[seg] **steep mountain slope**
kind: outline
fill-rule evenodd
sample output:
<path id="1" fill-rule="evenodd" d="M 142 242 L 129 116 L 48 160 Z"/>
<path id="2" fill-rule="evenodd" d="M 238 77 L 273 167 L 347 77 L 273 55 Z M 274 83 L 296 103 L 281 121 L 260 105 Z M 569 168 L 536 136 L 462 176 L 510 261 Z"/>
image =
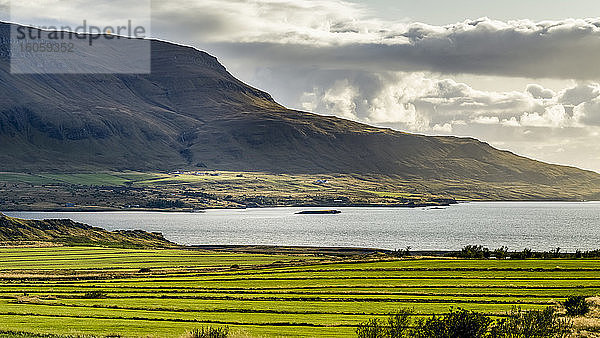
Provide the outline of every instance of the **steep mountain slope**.
<path id="1" fill-rule="evenodd" d="M 160 234 L 141 231 L 110 231 L 67 220 L 25 220 L 6 216 L 0 213 L 0 242 L 46 242 L 66 244 L 83 244 L 117 246 L 148 247 L 172 247 L 177 246 L 173 243 L 168 241 Z"/>
<path id="2" fill-rule="evenodd" d="M 9 24 L 0 24 L 0 171 L 66 171 L 131 170 L 150 171 L 195 168 L 301 174 L 336 173 L 379 174 L 405 179 L 452 182 L 476 181 L 501 184 L 526 184 L 534 189 L 536 185 L 555 186 L 569 186 L 571 190 L 581 188 L 581 197 L 587 197 L 600 191 L 600 174 L 573 168 L 546 164 L 495 149 L 474 139 L 420 136 L 370 126 L 337 118 L 290 110 L 274 102 L 270 95 L 247 85 L 234 78 L 214 57 L 191 48 L 152 40 L 152 73 L 148 75 L 13 75 L 9 73 L 8 40 Z"/>

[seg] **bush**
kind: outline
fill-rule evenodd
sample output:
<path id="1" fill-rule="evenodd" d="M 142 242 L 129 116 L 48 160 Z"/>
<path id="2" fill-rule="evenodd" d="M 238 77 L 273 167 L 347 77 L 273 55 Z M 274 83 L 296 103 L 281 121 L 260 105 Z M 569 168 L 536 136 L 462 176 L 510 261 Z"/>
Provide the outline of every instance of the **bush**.
<path id="1" fill-rule="evenodd" d="M 89 336 L 80 336 L 66 335 L 39 333 L 34 333 L 18 331 L 6 330 L 0 330 L 0 338 L 84 338 Z"/>
<path id="2" fill-rule="evenodd" d="M 203 328 L 192 330 L 190 333 L 190 337 L 193 338 L 225 338 L 229 336 L 229 328 L 227 327 L 220 328 L 220 327 L 215 328 L 211 327 L 201 327 Z"/>
<path id="3" fill-rule="evenodd" d="M 386 337 L 393 338 L 406 338 L 410 337 L 410 330 L 409 326 L 411 321 L 411 317 L 413 314 L 413 310 L 402 309 L 397 312 L 389 316 L 387 326 L 387 333 Z"/>
<path id="4" fill-rule="evenodd" d="M 359 338 L 407 338 L 411 337 L 411 330 L 409 326 L 413 312 L 412 310 L 402 309 L 395 313 L 388 316 L 387 322 L 379 319 L 372 319 L 364 323 L 359 324 L 359 326 L 356 330 L 356 333 Z"/>
<path id="5" fill-rule="evenodd" d="M 558 247 L 555 249 L 550 250 L 550 253 L 552 257 L 556 258 L 560 258 L 560 253 L 561 249 L 562 248 Z"/>
<path id="6" fill-rule="evenodd" d="M 83 298 L 88 299 L 95 299 L 106 298 L 107 296 L 107 294 L 101 291 L 89 291 L 84 294 Z"/>
<path id="7" fill-rule="evenodd" d="M 392 252 L 392 255 L 396 257 L 401 258 L 411 256 L 411 251 L 410 253 L 411 247 L 409 246 L 405 248 L 407 249 L 397 249 Z"/>
<path id="8" fill-rule="evenodd" d="M 468 258 L 477 259 L 488 258 L 490 257 L 490 253 L 489 249 L 484 247 L 480 245 L 469 245 L 467 246 L 466 246 L 459 252 L 457 256 L 461 258 Z"/>
<path id="9" fill-rule="evenodd" d="M 458 310 L 451 309 L 449 314 L 442 316 L 435 316 L 417 321 L 412 337 L 425 338 L 473 338 L 486 337 L 492 321 L 489 317 L 479 313 L 458 308 Z"/>
<path id="10" fill-rule="evenodd" d="M 568 320 L 559 318 L 554 308 L 550 307 L 543 310 L 537 310 L 523 311 L 519 308 L 513 308 L 506 319 L 499 320 L 492 328 L 490 334 L 490 338 L 527 338 L 564 337 L 568 335 L 572 328 L 572 323 Z"/>
<path id="11" fill-rule="evenodd" d="M 385 326 L 381 320 L 374 318 L 363 323 L 359 324 L 355 331 L 359 338 L 381 338 L 386 337 L 386 330 Z"/>
<path id="12" fill-rule="evenodd" d="M 189 206 L 181 200 L 174 200 L 154 199 L 156 200 L 151 200 L 146 203 L 145 206 L 146 208 L 159 209 L 183 208 Z"/>
<path id="13" fill-rule="evenodd" d="M 488 316 L 477 312 L 461 309 L 455 310 L 451 309 L 449 314 L 417 320 L 411 329 L 410 325 L 413 311 L 403 310 L 389 316 L 387 320 L 373 319 L 360 324 L 356 331 L 358 338 L 407 338 L 411 337 L 420 338 L 546 338 L 555 337 L 565 337 L 569 335 L 573 327 L 572 323 L 569 319 L 560 318 L 554 308 L 550 307 L 542 310 L 523 311 L 519 308 L 514 308 L 507 314 L 507 318 L 501 319 L 495 322 Z"/>
<path id="14" fill-rule="evenodd" d="M 592 251 L 587 251 L 582 253 L 582 257 L 585 258 L 600 258 L 600 250 L 594 250 Z"/>
<path id="15" fill-rule="evenodd" d="M 572 316 L 583 316 L 587 314 L 590 310 L 590 305 L 585 296 L 570 296 L 563 304 L 565 308 L 567 315 Z"/>
<path id="16" fill-rule="evenodd" d="M 522 259 L 526 259 L 533 258 L 534 254 L 532 250 L 528 248 L 525 248 L 522 252 L 518 253 L 517 252 L 513 258 Z"/>
<path id="17" fill-rule="evenodd" d="M 492 253 L 492 255 L 499 259 L 503 259 L 509 257 L 509 254 L 508 247 L 502 246 L 501 248 L 495 249 Z"/>

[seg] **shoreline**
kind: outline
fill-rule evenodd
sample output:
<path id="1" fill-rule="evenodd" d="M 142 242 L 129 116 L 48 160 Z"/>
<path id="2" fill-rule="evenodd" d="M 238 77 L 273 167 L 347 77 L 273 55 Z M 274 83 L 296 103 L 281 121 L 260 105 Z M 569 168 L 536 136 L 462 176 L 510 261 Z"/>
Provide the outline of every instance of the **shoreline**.
<path id="1" fill-rule="evenodd" d="M 8 209 L 2 209 L 1 212 L 145 212 L 190 213 L 201 213 L 210 210 L 246 210 L 276 208 L 411 208 L 448 207 L 461 203 L 468 203 L 468 201 L 462 201 L 451 203 L 428 203 L 406 204 L 361 204 L 341 205 L 337 204 L 333 205 L 329 204 L 321 205 L 281 205 L 250 207 L 212 207 L 200 209 L 180 208 L 182 209 L 160 209 L 138 208 L 115 208 L 93 207 L 75 207 L 53 208 L 31 209 L 16 209 L 12 208 Z"/>
<path id="2" fill-rule="evenodd" d="M 336 247 L 326 246 L 320 247 L 316 246 L 258 245 L 188 245 L 180 247 L 184 250 L 204 250 L 218 252 L 243 253 L 266 254 L 303 254 L 318 255 L 341 256 L 349 256 L 366 255 L 368 256 L 380 254 L 380 255 L 393 256 L 395 250 L 388 249 L 357 247 Z M 447 255 L 457 251 L 455 250 L 416 250 L 410 252 L 412 257 L 429 257 L 443 258 Z"/>
<path id="3" fill-rule="evenodd" d="M 400 204 L 396 204 L 392 205 L 388 204 L 368 204 L 334 205 L 329 204 L 319 205 L 281 205 L 250 207 L 222 207 L 218 206 L 200 209 L 192 209 L 188 208 L 176 209 L 160 209 L 138 208 L 117 208 L 95 207 L 74 207 L 52 208 L 18 208 L 0 209 L 0 212 L 59 212 L 72 213 L 81 212 L 99 213 L 106 212 L 146 212 L 169 213 L 202 213 L 206 211 L 221 210 L 242 210 L 292 208 L 406 208 L 410 209 L 443 207 L 444 208 L 460 204 L 477 203 L 599 203 L 600 200 L 579 200 L 565 199 L 567 200 L 556 199 L 540 200 L 458 200 L 453 203 L 421 203 L 412 205 Z"/>

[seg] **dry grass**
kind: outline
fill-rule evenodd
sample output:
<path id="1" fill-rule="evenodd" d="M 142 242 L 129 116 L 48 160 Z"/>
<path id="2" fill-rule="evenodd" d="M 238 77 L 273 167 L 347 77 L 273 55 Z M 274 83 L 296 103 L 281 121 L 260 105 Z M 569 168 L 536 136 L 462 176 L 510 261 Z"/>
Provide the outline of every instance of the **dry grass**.
<path id="1" fill-rule="evenodd" d="M 591 311 L 586 316 L 573 318 L 573 322 L 576 332 L 572 337 L 600 337 L 600 297 L 591 297 L 586 299 L 592 304 Z"/>

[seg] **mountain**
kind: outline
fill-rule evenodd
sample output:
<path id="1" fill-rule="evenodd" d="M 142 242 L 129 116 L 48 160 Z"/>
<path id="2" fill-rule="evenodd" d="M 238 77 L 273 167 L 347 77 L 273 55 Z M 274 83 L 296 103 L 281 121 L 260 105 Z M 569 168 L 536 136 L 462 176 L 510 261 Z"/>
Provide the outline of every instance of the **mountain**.
<path id="1" fill-rule="evenodd" d="M 168 241 L 160 233 L 150 233 L 138 230 L 134 231 L 109 231 L 68 220 L 25 220 L 6 216 L 0 213 L 0 242 L 4 243 L 11 242 L 46 242 L 60 244 L 78 244 L 112 246 L 125 247 L 172 247 L 177 246 L 173 243 Z"/>
<path id="2" fill-rule="evenodd" d="M 451 184 L 467 184 L 481 190 L 501 188 L 530 192 L 537 198 L 590 198 L 600 193 L 600 174 L 575 168 L 542 163 L 496 149 L 487 144 L 471 138 L 421 136 L 367 125 L 338 118 L 287 109 L 274 101 L 269 94 L 249 86 L 236 79 L 214 57 L 193 48 L 160 41 L 151 41 L 152 73 L 145 75 L 94 74 L 79 75 L 67 74 L 14 75 L 9 72 L 9 24 L 0 24 L 0 171 L 23 172 L 72 172 L 113 170 L 159 171 L 203 168 L 219 170 L 301 174 L 344 173 L 388 176 L 400 180 L 418 181 L 421 186 L 452 194 L 442 187 Z M 495 194 L 500 198 L 513 194 Z M 544 195 L 548 190 L 557 196 Z"/>

